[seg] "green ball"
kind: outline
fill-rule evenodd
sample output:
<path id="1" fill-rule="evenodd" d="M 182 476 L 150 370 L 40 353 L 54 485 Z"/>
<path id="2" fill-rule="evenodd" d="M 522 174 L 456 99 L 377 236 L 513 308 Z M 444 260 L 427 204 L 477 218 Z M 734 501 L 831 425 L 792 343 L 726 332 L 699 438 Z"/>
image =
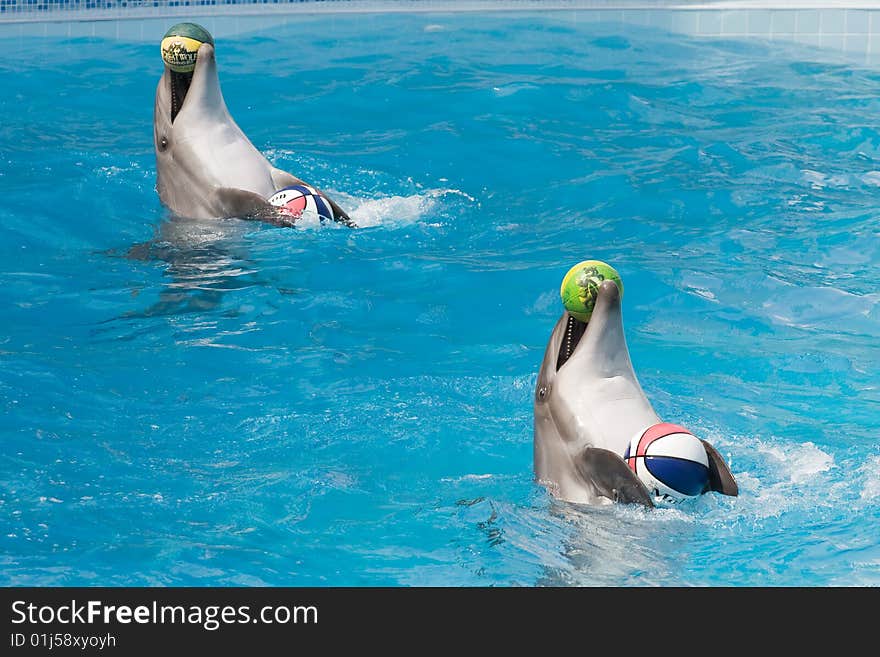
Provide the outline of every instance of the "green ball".
<path id="1" fill-rule="evenodd" d="M 194 23 L 180 23 L 169 28 L 161 42 L 160 47 L 163 60 L 172 70 L 182 73 L 188 73 L 194 71 L 198 49 L 204 43 L 214 44 L 213 36 L 203 27 Z"/>
<path id="2" fill-rule="evenodd" d="M 577 264 L 569 270 L 563 279 L 560 290 L 563 305 L 572 315 L 581 321 L 588 322 L 592 314 L 598 295 L 599 286 L 603 280 L 613 280 L 619 288 L 622 298 L 624 289 L 622 281 L 617 271 L 606 263 L 596 260 L 587 260 Z"/>

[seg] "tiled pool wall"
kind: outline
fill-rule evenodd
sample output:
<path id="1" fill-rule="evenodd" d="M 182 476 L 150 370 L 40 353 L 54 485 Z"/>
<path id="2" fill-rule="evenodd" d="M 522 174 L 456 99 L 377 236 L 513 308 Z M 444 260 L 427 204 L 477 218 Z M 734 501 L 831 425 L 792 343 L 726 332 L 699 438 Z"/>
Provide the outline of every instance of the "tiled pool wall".
<path id="1" fill-rule="evenodd" d="M 370 12 L 412 12 L 527 11 L 576 10 L 571 19 L 579 22 L 615 22 L 648 26 L 697 37 L 742 38 L 795 42 L 815 47 L 829 54 L 836 53 L 859 63 L 880 65 L 880 0 L 800 1 L 705 0 L 701 1 L 645 0 L 0 0 L 0 38 L 40 36 L 90 36 L 131 40 L 153 40 L 167 28 L 169 20 L 199 22 L 219 38 L 270 27 L 304 14 Z"/>

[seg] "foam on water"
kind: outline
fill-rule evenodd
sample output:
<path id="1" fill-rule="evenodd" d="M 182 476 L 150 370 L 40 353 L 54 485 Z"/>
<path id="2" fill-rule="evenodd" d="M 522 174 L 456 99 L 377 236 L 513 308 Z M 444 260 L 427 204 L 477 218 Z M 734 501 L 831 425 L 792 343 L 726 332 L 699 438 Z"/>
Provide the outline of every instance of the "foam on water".
<path id="1" fill-rule="evenodd" d="M 872 501 L 880 495 L 880 457 L 875 457 L 871 458 L 860 467 L 860 473 L 864 478 L 865 482 L 860 494 L 861 499 L 868 502 Z"/>
<path id="2" fill-rule="evenodd" d="M 444 215 L 449 216 L 449 208 L 443 207 L 453 201 L 477 203 L 476 199 L 459 190 L 449 189 L 435 189 L 407 196 L 394 196 L 381 198 L 358 198 L 348 197 L 342 193 L 338 193 L 339 202 L 346 201 L 346 207 L 351 207 L 350 215 L 358 227 L 367 228 L 380 226 L 389 227 L 398 227 L 421 221 L 426 218 L 436 217 L 442 207 Z"/>

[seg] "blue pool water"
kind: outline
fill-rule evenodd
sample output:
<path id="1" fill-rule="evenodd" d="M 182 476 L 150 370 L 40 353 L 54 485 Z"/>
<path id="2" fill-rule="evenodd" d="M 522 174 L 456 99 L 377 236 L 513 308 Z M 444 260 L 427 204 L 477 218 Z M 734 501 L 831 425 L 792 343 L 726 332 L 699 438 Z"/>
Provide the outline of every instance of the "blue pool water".
<path id="1" fill-rule="evenodd" d="M 576 13 L 329 16 L 297 19 L 285 27 L 217 40 L 220 79 L 232 116 L 273 163 L 329 191 L 362 227 L 355 229 L 311 223 L 288 230 L 234 220 L 208 222 L 172 220 L 157 200 L 152 139 L 153 94 L 161 71 L 158 42 L 127 43 L 98 39 L 11 39 L 0 67 L 0 404 L 0 583 L 7 585 L 292 585 L 875 586 L 880 584 L 880 394 L 878 384 L 880 245 L 880 75 L 794 46 L 692 39 L 643 28 L 578 22 Z M 569 266 L 591 257 L 614 264 L 625 282 L 624 320 L 631 357 L 643 388 L 663 419 L 686 424 L 724 453 L 741 488 L 737 499 L 710 494 L 676 508 L 577 508 L 553 503 L 532 475 L 532 395 L 546 340 L 561 310 L 558 286 Z"/>

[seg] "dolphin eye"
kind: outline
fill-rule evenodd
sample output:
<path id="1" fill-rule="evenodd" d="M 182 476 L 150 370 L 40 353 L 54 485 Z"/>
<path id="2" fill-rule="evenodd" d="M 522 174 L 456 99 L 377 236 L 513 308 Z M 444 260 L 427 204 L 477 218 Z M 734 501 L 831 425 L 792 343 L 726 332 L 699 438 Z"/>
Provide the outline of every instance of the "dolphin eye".
<path id="1" fill-rule="evenodd" d="M 537 396 L 539 400 L 544 400 L 546 396 L 547 392 L 547 387 L 545 386 L 540 386 L 537 392 Z"/>
<path id="2" fill-rule="evenodd" d="M 168 142 L 166 137 L 164 135 L 162 138 L 161 136 L 159 147 L 160 145 L 160 149 L 164 151 L 167 147 Z"/>

